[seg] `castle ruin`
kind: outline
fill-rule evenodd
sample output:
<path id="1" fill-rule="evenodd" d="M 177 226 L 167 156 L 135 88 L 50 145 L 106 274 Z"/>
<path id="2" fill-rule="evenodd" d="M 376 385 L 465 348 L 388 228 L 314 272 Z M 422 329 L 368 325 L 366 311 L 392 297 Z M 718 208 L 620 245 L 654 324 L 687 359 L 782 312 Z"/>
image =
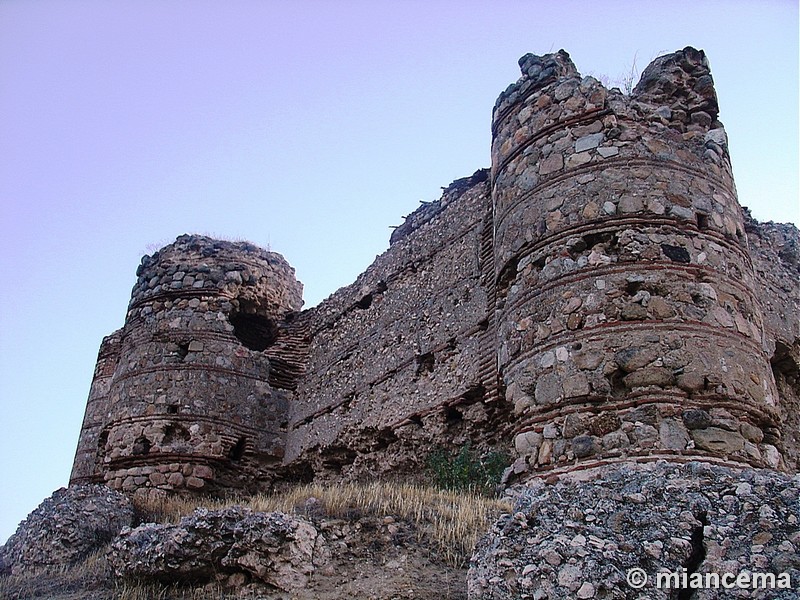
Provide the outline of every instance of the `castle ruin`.
<path id="1" fill-rule="evenodd" d="M 515 449 L 511 478 L 539 477 L 626 461 L 697 461 L 796 472 L 800 458 L 800 264 L 796 228 L 753 222 L 739 206 L 709 65 L 703 52 L 689 48 L 656 59 L 629 96 L 578 73 L 566 52 L 520 58 L 522 77 L 499 96 L 492 117 L 492 167 L 450 184 L 438 201 L 423 204 L 392 234 L 390 246 L 358 279 L 312 309 L 302 310 L 302 287 L 284 258 L 251 245 L 188 235 L 142 260 L 123 328 L 102 340 L 70 483 L 103 482 L 116 489 L 147 494 L 255 492 L 285 481 L 335 480 L 414 472 L 434 446 Z"/>

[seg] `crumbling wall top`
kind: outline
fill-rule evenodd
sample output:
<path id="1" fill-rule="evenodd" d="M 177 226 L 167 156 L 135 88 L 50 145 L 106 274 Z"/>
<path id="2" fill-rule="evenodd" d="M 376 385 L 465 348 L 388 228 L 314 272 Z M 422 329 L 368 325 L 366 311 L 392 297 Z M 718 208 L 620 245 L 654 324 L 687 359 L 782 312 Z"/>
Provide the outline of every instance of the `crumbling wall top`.
<path id="1" fill-rule="evenodd" d="M 295 270 L 280 254 L 265 250 L 245 241 L 223 241 L 200 235 L 181 235 L 172 243 L 162 248 L 153 254 L 144 256 L 137 270 L 137 282 L 133 288 L 130 307 L 134 308 L 165 294 L 184 296 L 213 294 L 236 298 L 251 305 L 251 311 L 277 313 L 299 311 L 303 303 L 302 295 L 303 285 L 295 279 Z"/>

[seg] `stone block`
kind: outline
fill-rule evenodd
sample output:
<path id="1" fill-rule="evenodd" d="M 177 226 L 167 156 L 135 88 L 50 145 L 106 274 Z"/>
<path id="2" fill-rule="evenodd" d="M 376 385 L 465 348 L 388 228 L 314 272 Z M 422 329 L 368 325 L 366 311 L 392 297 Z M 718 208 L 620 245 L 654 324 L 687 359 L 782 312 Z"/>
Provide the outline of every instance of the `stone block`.
<path id="1" fill-rule="evenodd" d="M 732 454 L 741 451 L 744 446 L 745 439 L 738 433 L 715 427 L 710 427 L 703 429 L 694 429 L 690 431 L 691 436 L 694 441 L 697 448 L 709 451 L 718 454 Z"/>
<path id="2" fill-rule="evenodd" d="M 656 386 L 665 387 L 672 384 L 674 377 L 671 370 L 663 367 L 649 366 L 636 371 L 624 377 L 625 385 L 630 388 L 650 386 Z"/>
<path id="3" fill-rule="evenodd" d="M 547 175 L 563 169 L 564 163 L 563 155 L 559 153 L 553 153 L 540 163 L 539 171 L 540 175 Z"/>
<path id="4" fill-rule="evenodd" d="M 634 346 L 618 350 L 614 356 L 614 360 L 620 368 L 628 374 L 651 363 L 659 357 L 659 349 L 651 346 Z"/>
<path id="5" fill-rule="evenodd" d="M 167 478 L 163 473 L 159 472 L 154 473 L 150 474 L 149 479 L 150 483 L 154 486 L 158 486 L 163 485 L 167 482 Z"/>
<path id="6" fill-rule="evenodd" d="M 707 411 L 699 409 L 691 409 L 683 411 L 682 416 L 683 421 L 686 427 L 691 430 L 698 429 L 704 429 L 710 426 L 713 420 L 711 416 Z"/>
<path id="7" fill-rule="evenodd" d="M 190 489 L 198 490 L 203 488 L 205 485 L 205 481 L 197 477 L 190 476 L 186 480 L 186 487 Z"/>
<path id="8" fill-rule="evenodd" d="M 550 404 L 554 403 L 563 397 L 562 379 L 558 374 L 552 373 L 548 373 L 538 378 L 535 389 L 535 399 L 537 404 L 542 405 Z"/>
<path id="9" fill-rule="evenodd" d="M 529 431 L 518 434 L 515 438 L 514 442 L 516 451 L 520 455 L 535 455 L 537 452 L 542 442 L 543 438 L 541 434 L 534 431 Z"/>
<path id="10" fill-rule="evenodd" d="M 196 465 L 193 470 L 192 474 L 196 477 L 204 479 L 214 479 L 214 471 L 211 467 L 204 465 Z"/>
<path id="11" fill-rule="evenodd" d="M 751 442 L 757 444 L 762 442 L 764 437 L 763 431 L 758 427 L 746 422 L 742 422 L 740 426 L 740 431 L 744 438 Z"/>
<path id="12" fill-rule="evenodd" d="M 690 438 L 689 434 L 685 426 L 679 421 L 675 419 L 669 418 L 661 421 L 659 425 L 659 435 L 661 447 L 672 450 L 685 450 Z"/>
<path id="13" fill-rule="evenodd" d="M 602 132 L 598 132 L 581 137 L 575 141 L 575 152 L 578 153 L 597 148 L 602 142 L 604 138 L 604 134 Z"/>
<path id="14" fill-rule="evenodd" d="M 572 451 L 576 458 L 585 458 L 595 453 L 597 449 L 594 438 L 592 436 L 582 435 L 572 439 Z"/>

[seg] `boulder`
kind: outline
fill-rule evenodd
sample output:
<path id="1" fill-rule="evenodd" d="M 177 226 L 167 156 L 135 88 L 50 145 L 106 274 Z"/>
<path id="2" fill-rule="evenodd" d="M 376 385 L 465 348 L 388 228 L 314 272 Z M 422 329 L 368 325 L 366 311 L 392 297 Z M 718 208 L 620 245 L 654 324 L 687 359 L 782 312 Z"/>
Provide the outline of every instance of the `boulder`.
<path id="1" fill-rule="evenodd" d="M 304 587 L 315 568 L 327 560 L 328 552 L 324 540 L 311 523 L 280 512 L 267 513 L 255 512 L 238 506 L 217 510 L 199 508 L 176 524 L 145 524 L 133 529 L 125 529 L 113 543 L 109 555 L 111 565 L 118 576 L 170 583 L 198 583 L 212 580 L 218 574 L 246 573 L 256 579 L 287 592 Z"/>
<path id="2" fill-rule="evenodd" d="M 16 532 L 0 550 L 0 574 L 16 574 L 38 568 L 69 565 L 77 562 L 109 542 L 125 527 L 133 524 L 134 510 L 129 499 L 124 495 L 103 485 L 78 485 L 57 490 L 50 498 L 43 501 L 19 526 Z"/>

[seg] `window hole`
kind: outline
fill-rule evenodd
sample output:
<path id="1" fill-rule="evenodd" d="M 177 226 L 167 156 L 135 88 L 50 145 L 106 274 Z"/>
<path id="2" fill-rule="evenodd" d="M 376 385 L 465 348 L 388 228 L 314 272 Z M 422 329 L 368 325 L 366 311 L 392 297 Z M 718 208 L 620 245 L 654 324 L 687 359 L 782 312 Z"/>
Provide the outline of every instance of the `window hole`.
<path id="1" fill-rule="evenodd" d="M 357 307 L 363 310 L 370 308 L 373 300 L 373 295 L 370 293 L 362 297 L 356 304 Z"/>
<path id="2" fill-rule="evenodd" d="M 165 427 L 164 430 L 163 445 L 171 445 L 177 442 L 187 442 L 190 440 L 191 436 L 190 432 L 182 426 L 170 424 Z"/>
<path id="3" fill-rule="evenodd" d="M 625 397 L 627 391 L 627 386 L 625 385 L 624 378 L 626 374 L 622 369 L 617 369 L 607 377 L 611 386 L 611 396 L 615 398 Z"/>
<path id="4" fill-rule="evenodd" d="M 430 352 L 420 355 L 416 356 L 416 375 L 427 373 L 432 373 L 434 369 L 435 361 L 434 353 Z"/>
<path id="5" fill-rule="evenodd" d="M 278 333 L 278 329 L 277 325 L 273 320 L 261 315 L 255 314 L 233 313 L 230 317 L 230 321 L 234 328 L 234 334 L 239 341 L 247 348 L 254 351 L 263 351 L 272 345 L 276 340 Z"/>
<path id="6" fill-rule="evenodd" d="M 175 352 L 176 356 L 182 361 L 185 359 L 188 354 L 189 350 L 189 344 L 185 342 L 177 344 L 177 349 Z"/>
<path id="7" fill-rule="evenodd" d="M 708 229 L 709 225 L 709 218 L 707 214 L 701 213 L 696 213 L 696 217 L 698 229 L 703 230 Z"/>
<path id="8" fill-rule="evenodd" d="M 247 441 L 246 437 L 240 437 L 237 441 L 232 447 L 229 452 L 229 456 L 230 460 L 236 462 L 241 460 L 246 450 Z"/>
<path id="9" fill-rule="evenodd" d="M 142 436 L 137 439 L 134 443 L 132 450 L 132 455 L 148 455 L 151 449 L 152 443 L 146 437 Z"/>
<path id="10" fill-rule="evenodd" d="M 463 420 L 463 414 L 456 407 L 452 406 L 446 406 L 444 409 L 444 414 L 447 426 L 452 426 L 457 424 Z"/>

